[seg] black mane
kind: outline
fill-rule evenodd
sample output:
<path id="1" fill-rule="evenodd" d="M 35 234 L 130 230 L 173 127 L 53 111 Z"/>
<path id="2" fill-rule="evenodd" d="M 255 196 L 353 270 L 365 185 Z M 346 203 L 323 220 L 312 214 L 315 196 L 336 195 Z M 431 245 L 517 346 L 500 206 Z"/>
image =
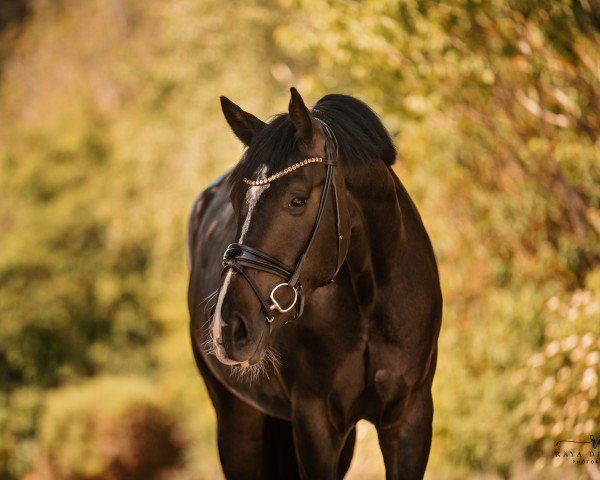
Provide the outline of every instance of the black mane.
<path id="1" fill-rule="evenodd" d="M 378 117 L 365 103 L 348 95 L 330 94 L 321 98 L 311 111 L 315 117 L 327 123 L 337 138 L 341 160 L 346 168 L 376 161 L 382 161 L 389 166 L 395 162 L 396 153 L 391 138 Z M 229 184 L 232 189 L 241 188 L 243 178 L 253 178 L 260 165 L 267 164 L 268 168 L 267 175 L 274 173 L 299 160 L 295 130 L 288 113 L 277 115 L 259 132 L 255 135 L 243 158 L 233 170 L 229 178 Z"/>

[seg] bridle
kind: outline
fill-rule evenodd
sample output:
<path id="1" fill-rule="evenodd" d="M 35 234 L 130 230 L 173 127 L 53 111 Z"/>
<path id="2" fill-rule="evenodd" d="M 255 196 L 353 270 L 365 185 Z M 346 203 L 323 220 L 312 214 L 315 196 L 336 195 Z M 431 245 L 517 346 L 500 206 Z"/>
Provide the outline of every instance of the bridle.
<path id="1" fill-rule="evenodd" d="M 330 127 L 323 121 L 315 117 L 322 127 L 326 140 L 326 158 L 314 157 L 302 160 L 264 179 L 251 180 L 244 179 L 245 183 L 252 186 L 260 186 L 268 184 L 304 166 L 319 163 L 326 167 L 326 174 L 315 220 L 309 239 L 293 270 L 288 269 L 286 265 L 275 258 L 259 250 L 240 243 L 233 243 L 228 246 L 223 257 L 223 272 L 233 269 L 241 275 L 251 287 L 259 301 L 268 326 L 274 321 L 274 310 L 284 314 L 296 307 L 295 320 L 302 315 L 304 307 L 304 294 L 299 278 L 304 264 L 317 233 L 326 205 L 330 190 L 332 190 L 336 217 L 337 258 L 335 271 L 327 283 L 333 282 L 340 269 L 343 260 L 341 251 L 343 238 L 341 231 L 338 197 L 334 171 L 338 156 L 338 146 L 336 137 Z M 282 278 L 284 281 L 274 286 L 266 300 L 258 287 L 246 269 L 260 270 Z M 282 306 L 275 296 L 277 290 L 288 287 L 293 293 L 293 301 L 287 306 Z"/>

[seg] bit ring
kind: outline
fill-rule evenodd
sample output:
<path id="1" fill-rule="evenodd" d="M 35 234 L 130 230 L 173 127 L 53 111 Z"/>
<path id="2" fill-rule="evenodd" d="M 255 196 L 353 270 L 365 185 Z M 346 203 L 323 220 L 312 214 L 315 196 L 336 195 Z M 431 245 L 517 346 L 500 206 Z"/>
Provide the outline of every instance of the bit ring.
<path id="1" fill-rule="evenodd" d="M 298 293 L 296 289 L 287 283 L 281 283 L 276 285 L 271 292 L 270 297 L 272 304 L 269 310 L 277 310 L 282 313 L 285 313 L 289 311 L 296 305 L 298 297 Z M 294 298 L 291 304 L 287 308 L 283 308 L 275 298 L 274 295 L 277 290 L 282 287 L 287 287 L 291 289 L 294 293 Z"/>

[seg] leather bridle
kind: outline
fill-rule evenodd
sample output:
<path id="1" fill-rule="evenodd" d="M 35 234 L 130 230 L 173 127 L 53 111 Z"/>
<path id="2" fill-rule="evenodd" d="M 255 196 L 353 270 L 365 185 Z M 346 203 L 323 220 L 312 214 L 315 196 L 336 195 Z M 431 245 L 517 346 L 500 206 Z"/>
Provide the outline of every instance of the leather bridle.
<path id="1" fill-rule="evenodd" d="M 327 124 L 319 119 L 315 119 L 321 124 L 326 140 L 326 158 L 318 157 L 306 159 L 262 180 L 243 180 L 250 185 L 265 185 L 299 168 L 316 163 L 322 163 L 326 168 L 326 174 L 315 220 L 309 239 L 303 251 L 292 270 L 275 258 L 259 250 L 240 243 L 233 243 L 228 246 L 223 257 L 223 272 L 233 269 L 245 279 L 252 289 L 259 301 L 268 326 L 274 321 L 274 312 L 286 313 L 296 307 L 295 320 L 302 315 L 304 307 L 304 294 L 299 278 L 303 267 L 315 238 L 324 213 L 330 191 L 332 190 L 336 219 L 337 258 L 335 271 L 327 283 L 332 283 L 340 269 L 343 260 L 341 251 L 343 238 L 341 231 L 338 197 L 334 169 L 337 164 L 338 152 L 337 140 L 333 132 Z M 246 269 L 260 270 L 284 279 L 284 281 L 274 286 L 266 300 L 258 287 Z M 293 293 L 293 301 L 287 306 L 282 306 L 275 296 L 277 290 L 288 287 Z"/>

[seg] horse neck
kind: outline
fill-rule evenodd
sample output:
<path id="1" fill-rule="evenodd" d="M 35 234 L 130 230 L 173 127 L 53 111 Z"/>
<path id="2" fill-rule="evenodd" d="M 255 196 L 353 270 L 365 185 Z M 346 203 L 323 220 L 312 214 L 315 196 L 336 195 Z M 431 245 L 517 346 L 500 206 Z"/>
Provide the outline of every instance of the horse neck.
<path id="1" fill-rule="evenodd" d="M 364 284 L 372 286 L 372 290 L 382 291 L 388 288 L 393 288 L 404 275 L 416 275 L 420 274 L 437 277 L 437 267 L 430 242 L 419 215 L 407 192 L 393 171 L 382 162 L 378 164 L 344 176 L 350 199 L 351 223 L 352 232 L 347 261 L 352 280 L 359 295 L 359 302 L 365 306 L 372 305 L 373 298 L 361 298 L 360 290 L 365 290 Z"/>

